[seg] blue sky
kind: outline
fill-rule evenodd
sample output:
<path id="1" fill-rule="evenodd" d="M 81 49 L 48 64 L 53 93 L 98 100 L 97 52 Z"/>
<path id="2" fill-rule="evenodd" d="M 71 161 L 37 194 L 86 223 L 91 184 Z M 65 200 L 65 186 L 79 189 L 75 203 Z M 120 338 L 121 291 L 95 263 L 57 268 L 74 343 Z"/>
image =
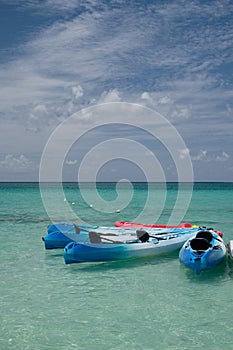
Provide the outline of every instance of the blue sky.
<path id="1" fill-rule="evenodd" d="M 41 156 L 47 142 L 56 128 L 74 113 L 101 103 L 127 102 L 144 106 L 159 113 L 169 121 L 183 139 L 185 146 L 179 150 L 181 160 L 188 156 L 192 162 L 195 181 L 233 181 L 233 24 L 233 5 L 230 0 L 212 1 L 168 1 L 125 1 L 121 0 L 109 1 L 54 0 L 32 1 L 0 0 L 0 131 L 0 181 L 37 181 Z M 164 146 L 143 131 L 111 123 L 118 122 L 116 114 L 112 113 L 109 117 L 109 126 L 95 128 L 85 135 L 70 148 L 64 160 L 64 180 L 72 180 L 76 178 L 79 165 L 85 155 L 98 144 L 107 140 L 125 137 L 141 143 L 158 158 L 167 181 L 177 181 L 174 160 Z M 98 180 L 115 180 L 128 177 L 132 180 L 145 180 L 142 169 L 124 158 L 124 151 L 121 158 L 104 163 L 98 174 Z M 108 144 L 106 160 L 111 158 L 111 144 Z M 84 121 L 80 119 L 78 127 L 82 128 Z"/>

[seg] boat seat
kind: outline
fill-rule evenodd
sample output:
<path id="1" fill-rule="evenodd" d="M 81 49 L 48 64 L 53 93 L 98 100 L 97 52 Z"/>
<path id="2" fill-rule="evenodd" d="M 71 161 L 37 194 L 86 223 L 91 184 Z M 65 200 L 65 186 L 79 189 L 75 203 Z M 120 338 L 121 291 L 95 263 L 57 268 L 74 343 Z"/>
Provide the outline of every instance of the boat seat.
<path id="1" fill-rule="evenodd" d="M 209 242 L 211 242 L 213 238 L 212 233 L 209 231 L 200 231 L 196 234 L 196 238 L 203 238 L 207 240 Z"/>
<path id="2" fill-rule="evenodd" d="M 190 245 L 193 250 L 200 251 L 205 251 L 212 246 L 208 240 L 204 238 L 195 238 L 190 241 Z"/>
<path id="3" fill-rule="evenodd" d="M 147 242 L 148 241 L 150 237 L 147 231 L 146 231 L 142 229 L 138 229 L 137 231 L 136 229 L 137 238 L 143 243 Z"/>
<path id="4" fill-rule="evenodd" d="M 102 243 L 101 238 L 96 232 L 90 231 L 89 234 L 89 238 L 91 243 Z"/>

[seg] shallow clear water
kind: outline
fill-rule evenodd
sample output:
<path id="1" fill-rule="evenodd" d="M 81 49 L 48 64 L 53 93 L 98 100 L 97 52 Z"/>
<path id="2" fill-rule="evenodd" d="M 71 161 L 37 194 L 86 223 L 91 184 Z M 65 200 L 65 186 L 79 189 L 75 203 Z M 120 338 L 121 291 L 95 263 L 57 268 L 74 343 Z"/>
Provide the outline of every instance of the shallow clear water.
<path id="1" fill-rule="evenodd" d="M 61 350 L 78 349 L 82 350 L 105 349 L 129 350 L 170 349 L 232 349 L 232 323 L 233 305 L 232 301 L 233 279 L 233 266 L 227 261 L 214 270 L 203 272 L 198 276 L 180 265 L 177 252 L 152 258 L 113 262 L 64 265 L 62 250 L 45 251 L 41 237 L 46 233 L 47 227 L 51 222 L 42 203 L 38 184 L 0 184 L 0 217 L 1 223 L 0 246 L 1 279 L 0 284 L 0 349 L 30 349 L 41 350 L 48 349 Z M 190 206 L 183 220 L 194 224 L 210 226 L 223 231 L 225 243 L 233 237 L 233 184 L 203 184 L 195 184 Z M 120 213 L 105 213 L 90 207 L 81 197 L 76 184 L 65 184 L 65 193 L 68 202 L 73 202 L 73 215 L 69 216 L 63 209 L 63 203 L 57 202 L 57 189 L 55 184 L 48 184 L 46 189 L 54 201 L 54 215 L 58 222 L 64 220 L 74 222 L 77 213 L 83 220 L 93 224 L 112 225 L 117 220 L 133 220 L 136 211 L 140 211 L 145 198 L 147 189 L 143 184 L 136 186 L 131 203 Z M 159 222 L 166 223 L 174 205 L 177 189 L 175 184 L 169 184 L 166 201 Z M 110 184 L 100 184 L 99 192 L 106 204 L 116 198 L 116 188 Z M 156 210 L 156 204 L 147 211 L 147 222 L 153 222 L 153 215 Z M 128 195 L 125 187 L 123 197 Z M 90 196 L 92 190 L 88 188 Z"/>

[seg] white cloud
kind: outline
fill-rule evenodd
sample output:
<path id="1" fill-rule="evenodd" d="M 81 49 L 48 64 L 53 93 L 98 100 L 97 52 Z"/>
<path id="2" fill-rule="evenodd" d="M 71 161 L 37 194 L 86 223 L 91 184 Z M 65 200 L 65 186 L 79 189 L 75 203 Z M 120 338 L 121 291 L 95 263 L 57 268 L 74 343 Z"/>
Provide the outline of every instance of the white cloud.
<path id="1" fill-rule="evenodd" d="M 227 161 L 230 157 L 230 155 L 223 151 L 221 154 L 216 156 L 215 160 L 218 162 L 222 162 Z"/>
<path id="2" fill-rule="evenodd" d="M 101 103 L 118 102 L 122 101 L 121 100 L 119 91 L 116 89 L 112 89 L 114 90 L 106 91 L 105 91 L 102 93 L 98 102 Z"/>
<path id="3" fill-rule="evenodd" d="M 161 112 L 165 111 L 170 118 L 179 119 L 190 117 L 189 109 L 201 96 L 205 95 L 210 109 L 215 100 L 209 97 L 213 95 L 218 96 L 220 102 L 225 93 L 216 94 L 210 90 L 217 80 L 210 81 L 210 76 L 201 74 L 209 65 L 212 70 L 216 60 L 221 60 L 215 45 L 231 47 L 231 41 L 225 40 L 226 31 L 224 27 L 215 29 L 208 35 L 208 45 L 206 45 L 206 35 L 200 30 L 193 32 L 191 22 L 184 32 L 180 27 L 174 28 L 177 19 L 199 14 L 203 17 L 208 15 L 223 16 L 229 9 L 226 1 L 226 8 L 218 1 L 214 1 L 214 5 L 201 5 L 196 1 L 184 6 L 183 2 L 144 6 L 140 6 L 141 16 L 141 25 L 138 25 L 138 17 L 134 7 L 130 5 L 121 8 L 119 1 L 119 7 L 104 6 L 100 1 L 101 11 L 98 10 L 96 1 L 85 2 L 76 0 L 66 1 L 48 0 L 43 2 L 43 6 L 36 5 L 43 11 L 53 10 L 72 11 L 81 7 L 92 8 L 92 11 L 85 11 L 71 20 L 56 22 L 50 27 L 40 33 L 24 47 L 24 56 L 13 62 L 4 65 L 1 77 L 2 84 L 1 93 L 2 98 L 1 105 L 5 107 L 6 113 L 12 104 L 12 96 L 14 100 L 13 105 L 18 106 L 34 105 L 42 103 L 49 109 L 48 104 L 61 105 L 69 99 L 67 87 L 71 87 L 74 101 L 83 96 L 84 85 L 87 92 L 86 103 L 100 96 L 107 101 L 131 100 L 136 91 L 146 84 L 150 86 L 150 90 L 141 94 L 141 98 L 148 101 L 149 105 L 160 108 Z M 174 29 L 174 33 L 168 38 L 168 45 L 161 45 L 160 37 L 164 35 L 164 27 L 160 25 L 165 18 L 167 29 Z M 212 53 L 213 60 L 208 57 L 208 66 L 201 55 L 206 48 Z M 173 38 L 180 37 L 176 45 L 170 47 L 169 42 Z M 159 73 L 159 79 L 154 80 L 152 72 Z M 33 2 L 27 1 L 27 7 L 35 6 Z M 70 108 L 69 112 L 73 112 L 73 106 L 65 104 Z M 195 73 L 195 67 L 199 68 L 200 74 Z M 208 87 L 209 91 L 203 94 L 203 89 Z M 112 84 L 106 90 L 105 83 Z M 121 79 L 121 87 L 116 87 Z M 177 36 L 180 30 L 182 35 Z M 75 85 L 78 80 L 81 84 Z M 121 96 L 117 93 L 122 90 Z M 166 91 L 161 93 L 161 88 Z"/>
<path id="4" fill-rule="evenodd" d="M 72 92 L 74 99 L 78 100 L 79 98 L 83 96 L 84 92 L 83 93 L 83 88 L 79 85 L 77 86 L 73 86 L 72 88 Z"/>
<path id="5" fill-rule="evenodd" d="M 143 92 L 141 95 L 140 99 L 141 97 L 141 99 L 150 101 L 152 98 L 149 92 Z"/>
<path id="6" fill-rule="evenodd" d="M 189 149 L 188 148 L 184 148 L 184 149 L 179 150 L 179 157 L 182 161 L 183 160 L 187 157 L 189 157 Z"/>
<path id="7" fill-rule="evenodd" d="M 171 102 L 171 101 L 170 97 L 165 95 L 166 96 L 162 96 L 159 100 L 158 103 L 161 104 L 166 104 Z"/>
<path id="8" fill-rule="evenodd" d="M 207 154 L 207 150 L 200 150 L 198 154 L 196 156 L 192 156 L 191 159 L 194 161 L 198 161 L 208 159 L 206 158 Z"/>
<path id="9" fill-rule="evenodd" d="M 66 164 L 70 166 L 71 164 L 71 166 L 77 164 L 77 160 L 68 160 L 67 159 Z"/>
<path id="10" fill-rule="evenodd" d="M 34 131 L 36 132 L 42 129 L 47 125 L 49 124 L 49 114 L 47 109 L 45 105 L 41 104 L 39 104 L 34 107 L 28 118 L 27 125 L 28 130 Z"/>
<path id="11" fill-rule="evenodd" d="M 22 170 L 34 170 L 36 167 L 35 163 L 27 158 L 26 156 L 22 154 L 19 156 L 18 157 L 11 154 L 7 154 L 4 159 L 5 160 L 0 161 L 0 167 L 3 168 L 15 171 Z"/>
<path id="12" fill-rule="evenodd" d="M 197 154 L 197 155 L 191 157 L 192 161 L 198 161 L 213 162 L 211 161 L 218 162 L 224 162 L 228 160 L 229 160 L 230 156 L 229 154 L 223 151 L 219 154 L 211 154 L 205 150 L 200 150 Z"/>

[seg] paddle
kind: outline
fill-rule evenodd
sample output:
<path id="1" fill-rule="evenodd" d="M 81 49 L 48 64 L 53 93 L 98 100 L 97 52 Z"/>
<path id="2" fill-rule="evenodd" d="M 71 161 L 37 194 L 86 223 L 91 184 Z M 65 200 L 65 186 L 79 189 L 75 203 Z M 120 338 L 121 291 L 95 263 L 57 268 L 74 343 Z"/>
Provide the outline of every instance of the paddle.
<path id="1" fill-rule="evenodd" d="M 90 231 L 89 234 L 89 238 L 91 243 L 103 243 L 102 240 L 103 239 L 106 241 L 117 244 L 134 243 L 138 243 L 138 241 L 136 240 L 131 240 L 119 241 L 108 238 L 105 236 L 112 236 L 112 234 L 103 234 L 98 232 L 92 231 Z M 166 240 L 167 238 L 150 235 L 144 230 L 136 230 L 137 238 L 138 239 L 143 243 L 147 242 L 149 239 L 150 238 L 154 238 L 158 240 Z M 122 236 L 123 239 L 125 237 L 123 236 Z M 119 238 L 121 236 L 118 235 Z M 114 236 L 118 236 L 116 235 L 114 235 Z"/>
<path id="2" fill-rule="evenodd" d="M 103 238 L 102 236 L 101 238 L 102 234 L 94 231 L 90 231 L 89 234 L 89 238 L 91 243 L 103 243 L 102 240 L 102 238 L 107 241 L 112 243 L 119 244 L 124 244 L 124 242 L 122 241 L 117 241 L 107 238 L 106 237 L 107 234 L 105 234 Z M 111 233 L 110 235 L 112 236 Z"/>
<path id="3" fill-rule="evenodd" d="M 74 225 L 76 234 L 80 234 L 80 229 L 77 224 L 72 224 Z"/>
<path id="4" fill-rule="evenodd" d="M 106 241 L 117 244 L 123 244 L 126 242 L 122 241 L 119 241 L 108 238 L 109 236 L 120 237 L 119 233 L 118 235 L 113 233 L 102 233 L 94 231 L 90 231 L 88 232 L 89 236 L 89 239 L 91 243 L 102 243 L 102 239 L 104 239 Z M 75 229 L 76 233 L 76 234 L 80 234 L 81 230 L 78 225 L 74 224 Z M 129 242 L 127 243 L 133 243 L 131 242 L 133 241 Z M 123 234 L 122 237 L 124 238 Z M 135 242 L 134 240 L 133 242 Z"/>
<path id="5" fill-rule="evenodd" d="M 149 239 L 150 238 L 156 238 L 158 240 L 166 240 L 167 238 L 155 236 L 156 235 L 149 235 L 148 232 L 142 229 L 138 229 L 140 230 L 136 230 L 137 238 L 143 243 L 147 242 Z M 161 234 L 163 234 L 162 232 Z"/>

